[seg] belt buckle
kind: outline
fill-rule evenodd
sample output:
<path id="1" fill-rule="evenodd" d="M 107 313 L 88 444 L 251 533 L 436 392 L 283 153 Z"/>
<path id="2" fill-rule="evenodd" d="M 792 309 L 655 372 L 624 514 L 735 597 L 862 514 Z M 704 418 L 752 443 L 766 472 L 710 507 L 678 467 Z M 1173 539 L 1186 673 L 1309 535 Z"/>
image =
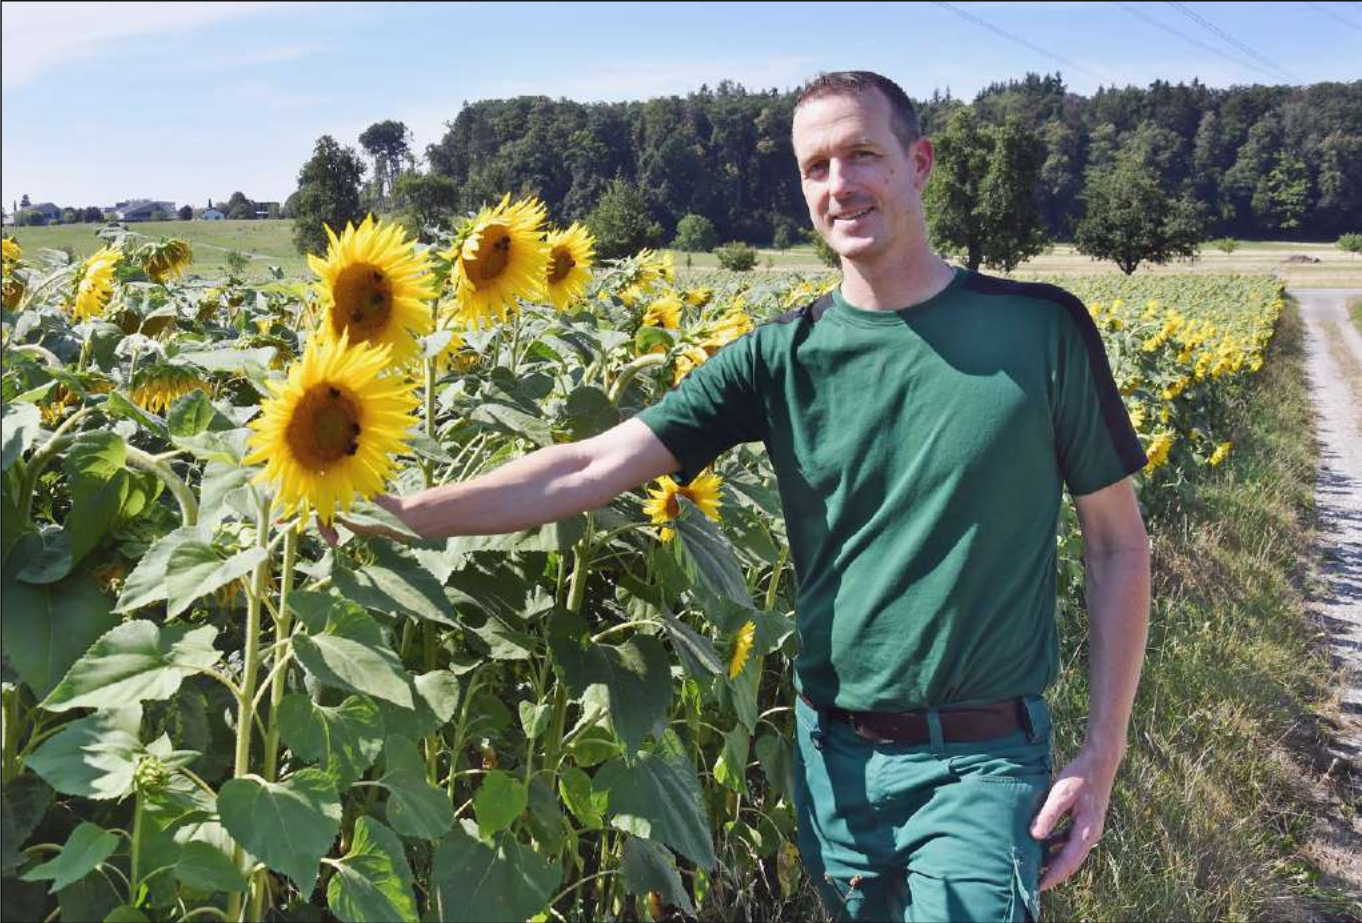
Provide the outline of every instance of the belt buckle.
<path id="1" fill-rule="evenodd" d="M 848 715 L 853 731 L 860 737 L 870 743 L 881 745 L 887 745 L 899 742 L 895 739 L 879 736 L 863 723 L 859 715 L 853 712 Z"/>

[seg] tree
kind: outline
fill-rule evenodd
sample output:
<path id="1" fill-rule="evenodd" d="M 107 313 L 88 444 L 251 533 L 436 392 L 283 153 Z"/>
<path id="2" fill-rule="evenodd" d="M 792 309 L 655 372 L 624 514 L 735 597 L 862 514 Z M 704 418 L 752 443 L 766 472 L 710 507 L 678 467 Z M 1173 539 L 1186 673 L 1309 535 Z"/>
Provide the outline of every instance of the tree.
<path id="1" fill-rule="evenodd" d="M 1338 248 L 1352 254 L 1362 254 L 1362 234 L 1358 233 L 1348 233 L 1340 236 L 1336 244 Z"/>
<path id="2" fill-rule="evenodd" d="M 813 247 L 816 255 L 820 261 L 829 267 L 835 269 L 840 268 L 840 255 L 829 245 L 821 234 L 811 229 L 805 232 Z"/>
<path id="3" fill-rule="evenodd" d="M 408 172 L 399 175 L 393 185 L 393 202 L 408 218 L 418 236 L 427 226 L 437 226 L 457 212 L 458 184 L 448 177 L 432 173 L 422 174 Z"/>
<path id="4" fill-rule="evenodd" d="M 254 203 L 250 200 L 240 191 L 236 191 L 230 197 L 226 205 L 221 208 L 226 218 L 237 220 L 253 220 L 256 216 L 256 209 Z"/>
<path id="5" fill-rule="evenodd" d="M 1255 211 L 1261 206 L 1260 216 L 1274 227 L 1283 230 L 1292 230 L 1300 227 L 1302 218 L 1309 207 L 1309 176 L 1304 159 L 1287 151 L 1280 151 L 1276 163 L 1260 187 L 1263 195 L 1254 197 Z"/>
<path id="6" fill-rule="evenodd" d="M 95 206 L 88 206 L 83 210 L 82 221 L 89 223 L 98 223 L 104 220 L 103 210 Z"/>
<path id="7" fill-rule="evenodd" d="M 360 144 L 373 160 L 374 172 L 373 177 L 374 189 L 379 207 L 386 210 L 395 180 L 401 174 L 404 163 L 410 166 L 412 158 L 410 146 L 411 133 L 405 124 L 399 121 L 387 120 L 370 125 L 359 137 Z"/>
<path id="8" fill-rule="evenodd" d="M 758 254 L 757 250 L 745 243 L 735 241 L 724 244 L 713 251 L 721 267 L 731 271 L 749 271 L 756 265 Z"/>
<path id="9" fill-rule="evenodd" d="M 366 168 L 358 153 L 351 148 L 340 146 L 330 135 L 323 135 L 316 143 L 313 156 L 301 168 L 298 178 L 299 187 L 294 196 L 290 197 L 294 243 L 300 253 L 324 253 L 329 245 L 324 226 L 328 225 L 339 233 L 348 222 L 358 224 L 364 217 L 359 200 L 359 189 Z"/>
<path id="10" fill-rule="evenodd" d="M 1211 245 L 1227 255 L 1231 254 L 1239 248 L 1239 244 L 1236 239 L 1227 237 L 1211 241 Z"/>
<path id="11" fill-rule="evenodd" d="M 19 204 L 21 209 L 26 209 L 31 207 L 31 202 L 28 194 L 25 192 L 22 196 Z"/>
<path id="12" fill-rule="evenodd" d="M 685 252 L 710 252 L 717 243 L 717 233 L 712 221 L 703 215 L 685 214 L 678 223 L 676 236 L 673 242 L 673 249 Z"/>
<path id="13" fill-rule="evenodd" d="M 1121 158 L 1115 165 L 1090 171 L 1083 195 L 1085 211 L 1075 230 L 1075 246 L 1078 251 L 1095 258 L 1112 260 L 1129 276 L 1141 262 L 1164 263 L 1175 257 L 1190 257 L 1196 254 L 1203 230 L 1200 205 L 1189 197 L 1173 199 L 1160 185 L 1153 168 L 1132 158 Z"/>
<path id="14" fill-rule="evenodd" d="M 946 131 L 936 140 L 937 166 L 923 201 L 933 244 L 940 249 L 963 251 L 969 269 L 977 269 L 981 263 L 1009 272 L 1024 260 L 1042 252 L 1047 244 L 1038 193 L 1045 152 L 1039 137 L 1013 118 L 998 127 L 981 128 L 973 111 L 964 108 L 951 115 Z"/>
<path id="15" fill-rule="evenodd" d="M 193 208 L 187 204 L 180 207 L 177 211 L 177 216 L 179 220 L 184 221 L 192 220 L 193 216 Z"/>
<path id="16" fill-rule="evenodd" d="M 596 240 L 596 253 L 599 259 L 616 259 L 635 253 L 643 248 L 659 246 L 663 235 L 662 226 L 650 217 L 650 211 L 644 197 L 632 183 L 622 178 L 616 178 L 587 218 L 587 225 Z"/>

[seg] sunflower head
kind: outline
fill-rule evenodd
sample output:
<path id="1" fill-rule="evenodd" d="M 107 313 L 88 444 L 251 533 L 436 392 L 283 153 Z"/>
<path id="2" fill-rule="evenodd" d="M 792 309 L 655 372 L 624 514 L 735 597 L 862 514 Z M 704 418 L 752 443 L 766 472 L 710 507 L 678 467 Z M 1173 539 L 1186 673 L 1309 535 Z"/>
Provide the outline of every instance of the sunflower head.
<path id="1" fill-rule="evenodd" d="M 456 232 L 454 246 L 445 255 L 452 267 L 450 282 L 455 294 L 454 310 L 456 321 L 467 327 L 480 329 L 494 322 L 503 323 L 517 306 L 517 297 L 535 301 L 544 297 L 548 278 L 550 248 L 542 238 L 541 228 L 546 216 L 545 206 L 536 199 L 521 200 L 512 205 L 507 194 L 494 208 L 484 208 Z"/>
<path id="2" fill-rule="evenodd" d="M 209 385 L 194 368 L 166 363 L 155 363 L 140 367 L 133 376 L 131 387 L 133 402 L 153 413 L 163 414 L 182 396 L 194 390 L 209 391 Z"/>
<path id="3" fill-rule="evenodd" d="M 83 321 L 97 317 L 103 310 L 113 293 L 114 269 L 123 255 L 121 249 L 106 246 L 83 262 L 78 273 L 75 285 L 75 293 L 71 310 L 77 319 Z"/>
<path id="4" fill-rule="evenodd" d="M 22 256 L 22 251 L 20 246 L 17 241 L 13 238 L 7 236 L 3 238 L 2 250 L 3 248 L 2 261 L 8 270 L 8 264 L 18 261 Z"/>
<path id="5" fill-rule="evenodd" d="M 734 637 L 729 661 L 728 676 L 730 680 L 735 679 L 741 674 L 748 660 L 754 642 L 756 625 L 754 621 L 749 620 L 741 626 Z"/>
<path id="6" fill-rule="evenodd" d="M 651 303 L 643 316 L 642 325 L 676 330 L 679 325 L 683 305 L 681 299 L 676 294 L 666 294 Z"/>
<path id="7" fill-rule="evenodd" d="M 428 256 L 415 250 L 415 241 L 408 241 L 401 225 L 375 221 L 368 215 L 357 229 L 349 223 L 339 237 L 327 226 L 329 246 L 325 260 L 309 254 L 308 264 L 320 278 L 317 288 L 322 316 L 319 333 L 331 343 L 346 335 L 350 343 L 389 347 L 393 365 L 405 366 L 420 356 L 417 338 L 430 332 L 432 325 L 431 311 L 425 302 L 436 297 Z"/>
<path id="8" fill-rule="evenodd" d="M 574 222 L 568 229 L 555 231 L 548 234 L 545 242 L 549 250 L 547 266 L 546 291 L 548 298 L 559 312 L 564 310 L 583 293 L 591 278 L 591 267 L 594 261 L 595 239 L 584 226 Z"/>
<path id="9" fill-rule="evenodd" d="M 704 515 L 716 522 L 720 521 L 719 508 L 722 504 L 719 493 L 722 479 L 707 470 L 699 473 L 688 485 L 682 486 L 669 476 L 663 476 L 657 479 L 657 488 L 649 490 L 649 499 L 643 504 L 643 512 L 650 517 L 652 524 L 661 525 L 671 521 L 680 515 L 679 497 L 684 496 L 696 505 Z M 676 532 L 665 526 L 658 531 L 662 541 L 670 541 Z"/>
<path id="10" fill-rule="evenodd" d="M 322 523 L 331 523 L 338 509 L 348 510 L 357 495 L 366 499 L 381 491 L 393 465 L 392 455 L 406 450 L 406 433 L 417 422 L 412 413 L 417 404 L 413 384 L 400 376 L 382 374 L 389 364 L 390 346 L 350 345 L 345 330 L 335 339 L 315 337 L 308 343 L 302 360 L 291 365 L 286 381 L 268 384 L 275 396 L 264 401 L 261 414 L 250 424 L 255 431 L 249 442 L 254 451 L 243 460 L 247 464 L 266 463 L 256 481 L 278 485 L 276 503 L 288 514 L 315 510 Z"/>
<path id="11" fill-rule="evenodd" d="M 0 297 L 6 310 L 14 310 L 22 301 L 26 288 L 24 281 L 17 276 L 11 276 L 7 270 L 1 285 Z"/>
<path id="12" fill-rule="evenodd" d="M 193 259 L 192 247 L 188 241 L 176 238 L 163 238 L 159 241 L 145 246 L 138 254 L 148 278 L 157 283 L 164 283 L 168 277 L 180 278 Z"/>

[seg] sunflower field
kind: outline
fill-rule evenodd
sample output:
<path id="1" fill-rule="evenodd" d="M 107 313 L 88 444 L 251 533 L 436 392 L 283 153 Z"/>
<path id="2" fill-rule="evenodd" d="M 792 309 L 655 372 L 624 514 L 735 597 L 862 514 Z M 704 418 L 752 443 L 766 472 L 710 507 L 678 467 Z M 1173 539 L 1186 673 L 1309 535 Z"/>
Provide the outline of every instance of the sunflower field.
<path id="1" fill-rule="evenodd" d="M 810 905 L 794 845 L 791 685 L 796 590 L 773 473 L 760 446 L 739 446 L 687 485 L 662 477 L 595 510 L 516 533 L 421 541 L 372 498 L 466 481 L 535 450 L 595 436 L 654 402 L 726 343 L 834 286 L 836 277 L 714 275 L 679 281 L 668 259 L 649 252 L 597 266 L 585 229 L 548 230 L 542 204 L 504 199 L 423 246 L 383 220 L 335 231 L 310 280 L 198 279 L 184 241 L 140 242 L 116 226 L 101 231 L 107 246 L 84 262 L 3 244 L 3 875 L 6 918 L 78 920 L 300 919 L 387 920 L 752 919 Z M 1282 299 L 1273 279 L 1060 279 L 1090 305 L 1150 461 L 1140 491 L 1184 490 L 1189 472 L 1227 457 L 1221 420 L 1239 385 L 1260 366 Z M 1069 507 L 1059 541 L 1064 606 L 1079 603 L 1082 579 L 1076 521 Z"/>

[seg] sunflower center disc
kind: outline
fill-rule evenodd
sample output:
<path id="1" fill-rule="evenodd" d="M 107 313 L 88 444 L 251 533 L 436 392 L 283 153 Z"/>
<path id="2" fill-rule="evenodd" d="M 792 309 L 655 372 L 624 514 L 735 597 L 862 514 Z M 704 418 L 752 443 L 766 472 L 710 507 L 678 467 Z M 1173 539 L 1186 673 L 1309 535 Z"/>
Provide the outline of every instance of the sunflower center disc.
<path id="1" fill-rule="evenodd" d="M 576 265 L 571 253 L 565 248 L 559 247 L 553 249 L 552 258 L 552 265 L 549 277 L 549 283 L 556 284 L 562 281 Z"/>
<path id="2" fill-rule="evenodd" d="M 384 331 L 392 313 L 392 285 L 385 273 L 370 264 L 360 263 L 344 268 L 334 283 L 334 305 L 331 319 L 334 330 L 338 333 L 348 328 L 351 342 L 370 339 Z"/>
<path id="3" fill-rule="evenodd" d="M 288 426 L 286 438 L 295 457 L 304 465 L 314 470 L 323 470 L 357 451 L 360 431 L 357 406 L 343 391 L 324 382 L 310 388 L 300 401 Z"/>
<path id="4" fill-rule="evenodd" d="M 489 225 L 483 233 L 477 253 L 473 259 L 466 261 L 469 276 L 479 281 L 486 282 L 496 279 L 505 269 L 510 259 L 511 239 L 508 229 L 500 225 Z"/>

